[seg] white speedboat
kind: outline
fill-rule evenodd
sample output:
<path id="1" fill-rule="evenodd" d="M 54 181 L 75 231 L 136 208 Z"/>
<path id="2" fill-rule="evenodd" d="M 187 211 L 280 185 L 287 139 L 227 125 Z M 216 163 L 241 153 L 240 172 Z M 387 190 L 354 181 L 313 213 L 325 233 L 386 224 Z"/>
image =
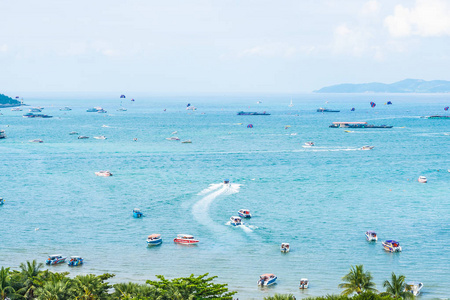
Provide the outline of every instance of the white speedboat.
<path id="1" fill-rule="evenodd" d="M 361 146 L 360 150 L 371 150 L 375 147 L 373 146 L 369 146 L 367 145 L 362 147 Z"/>
<path id="2" fill-rule="evenodd" d="M 309 285 L 309 280 L 306 278 L 301 278 L 299 286 L 299 289 L 308 289 Z"/>
<path id="3" fill-rule="evenodd" d="M 170 138 L 166 138 L 166 140 L 172 141 L 176 141 L 181 140 L 177 137 L 168 137 Z"/>
<path id="4" fill-rule="evenodd" d="M 195 244 L 199 243 L 199 240 L 197 240 L 193 237 L 195 236 L 184 234 L 178 234 L 177 236 L 174 240 L 175 243 L 187 245 Z"/>
<path id="5" fill-rule="evenodd" d="M 113 174 L 109 171 L 97 171 L 99 172 L 95 172 L 95 175 L 102 177 L 106 177 L 113 176 Z"/>
<path id="6" fill-rule="evenodd" d="M 281 252 L 286 253 L 288 253 L 290 251 L 290 247 L 289 243 L 282 243 L 280 248 L 281 250 Z"/>
<path id="7" fill-rule="evenodd" d="M 192 141 L 190 140 L 187 140 L 180 142 L 184 144 L 188 143 L 192 143 Z"/>
<path id="8" fill-rule="evenodd" d="M 367 241 L 377 241 L 378 238 L 376 232 L 374 231 L 367 231 L 365 234 Z"/>
<path id="9" fill-rule="evenodd" d="M 402 251 L 402 247 L 400 246 L 399 242 L 398 242 L 394 240 L 385 240 L 387 241 L 383 241 L 382 244 L 385 250 L 389 252 L 400 252 Z"/>
<path id="10" fill-rule="evenodd" d="M 73 131 L 68 134 L 70 135 L 78 135 L 78 132 Z"/>
<path id="11" fill-rule="evenodd" d="M 104 136 L 94 136 L 94 139 L 102 140 L 106 140 L 107 138 Z"/>
<path id="12" fill-rule="evenodd" d="M 247 209 L 240 209 L 238 212 L 239 216 L 242 218 L 251 218 L 252 216 L 249 210 Z"/>
<path id="13" fill-rule="evenodd" d="M 409 292 L 413 294 L 414 296 L 418 296 L 419 295 L 421 290 L 423 287 L 423 283 L 419 282 L 408 282 L 406 283 L 405 292 Z"/>
<path id="14" fill-rule="evenodd" d="M 258 281 L 258 285 L 261 286 L 267 286 L 275 283 L 278 277 L 273 274 L 268 274 L 270 273 L 261 275 L 259 280 Z"/>
<path id="15" fill-rule="evenodd" d="M 31 140 L 28 142 L 37 143 L 42 143 L 44 142 L 40 139 L 33 139 L 35 140 Z"/>
<path id="16" fill-rule="evenodd" d="M 314 145 L 314 143 L 310 141 L 311 142 L 308 142 L 304 143 L 303 147 L 307 148 L 315 146 Z"/>
<path id="17" fill-rule="evenodd" d="M 421 183 L 427 183 L 427 178 L 425 176 L 421 176 L 418 178 L 418 182 Z"/>
<path id="18" fill-rule="evenodd" d="M 148 236 L 147 242 L 148 246 L 153 246 L 160 245 L 162 243 L 162 239 L 160 234 L 152 234 Z"/>
<path id="19" fill-rule="evenodd" d="M 242 225 L 242 221 L 240 217 L 232 216 L 230 219 L 231 225 L 236 226 Z"/>

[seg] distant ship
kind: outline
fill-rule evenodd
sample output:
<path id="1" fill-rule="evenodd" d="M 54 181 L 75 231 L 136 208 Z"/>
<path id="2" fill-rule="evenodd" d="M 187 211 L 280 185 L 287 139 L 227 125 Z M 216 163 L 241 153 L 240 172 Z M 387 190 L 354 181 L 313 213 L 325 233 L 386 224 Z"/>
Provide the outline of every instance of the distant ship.
<path id="1" fill-rule="evenodd" d="M 450 116 L 432 115 L 434 116 L 425 116 L 421 118 L 432 119 L 450 119 Z"/>
<path id="2" fill-rule="evenodd" d="M 333 122 L 333 124 L 328 127 L 333 128 L 391 128 L 394 126 L 384 125 L 371 125 L 366 123 L 368 122 Z"/>
<path id="3" fill-rule="evenodd" d="M 28 118 L 52 118 L 52 116 L 47 115 L 43 114 L 39 114 L 27 113 L 28 114 L 24 114 L 23 117 Z"/>
<path id="4" fill-rule="evenodd" d="M 320 108 L 316 110 L 318 111 L 316 112 L 340 112 L 340 110 L 333 110 L 324 108 Z"/>
<path id="5" fill-rule="evenodd" d="M 261 113 L 259 112 L 248 112 L 240 111 L 242 112 L 238 112 L 237 115 L 270 115 L 270 113 L 266 113 L 265 111 Z"/>

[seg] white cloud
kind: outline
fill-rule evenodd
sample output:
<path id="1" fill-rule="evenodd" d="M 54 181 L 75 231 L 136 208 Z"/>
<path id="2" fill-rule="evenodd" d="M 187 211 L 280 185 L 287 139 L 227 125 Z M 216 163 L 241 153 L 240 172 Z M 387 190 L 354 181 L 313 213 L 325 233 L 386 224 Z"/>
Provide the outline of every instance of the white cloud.
<path id="1" fill-rule="evenodd" d="M 237 54 L 238 57 L 249 57 L 253 56 L 270 57 L 283 57 L 287 58 L 293 56 L 299 52 L 304 52 L 304 47 L 299 48 L 291 45 L 279 43 L 273 43 L 269 44 L 261 45 L 246 49 Z M 312 49 L 309 46 L 308 49 Z"/>
<path id="2" fill-rule="evenodd" d="M 335 28 L 334 32 L 334 36 L 333 51 L 337 54 L 350 54 L 356 56 L 362 56 L 367 49 L 368 39 L 372 36 L 367 32 L 365 32 L 361 29 L 353 29 L 349 28 L 346 24 L 342 24 Z"/>
<path id="3" fill-rule="evenodd" d="M 367 15 L 368 14 L 376 14 L 378 13 L 380 9 L 380 5 L 379 5 L 378 1 L 374 0 L 369 0 L 369 1 L 365 3 L 362 9 L 362 13 Z"/>
<path id="4" fill-rule="evenodd" d="M 7 52 L 8 50 L 8 46 L 5 44 L 1 45 L 0 46 L 0 52 Z"/>
<path id="5" fill-rule="evenodd" d="M 384 22 L 391 35 L 395 37 L 403 37 L 415 35 L 426 37 L 431 36 L 441 36 L 450 35 L 450 5 L 444 0 L 416 0 L 414 8 L 407 8 L 401 5 L 395 6 L 394 14 L 385 18 Z"/>

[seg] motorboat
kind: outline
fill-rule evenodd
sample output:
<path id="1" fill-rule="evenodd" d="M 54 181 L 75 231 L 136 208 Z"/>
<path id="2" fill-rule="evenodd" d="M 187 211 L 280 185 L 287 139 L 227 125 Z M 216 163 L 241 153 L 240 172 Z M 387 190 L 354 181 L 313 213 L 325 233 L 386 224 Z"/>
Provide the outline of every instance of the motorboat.
<path id="1" fill-rule="evenodd" d="M 289 243 L 282 243 L 280 248 L 281 252 L 286 253 L 288 253 L 290 251 L 290 247 Z"/>
<path id="2" fill-rule="evenodd" d="M 224 185 L 230 185 L 230 180 L 229 179 L 225 179 L 223 182 Z"/>
<path id="3" fill-rule="evenodd" d="M 367 241 L 371 242 L 369 241 L 376 241 L 378 240 L 377 233 L 374 231 L 366 231 L 365 235 L 367 240 Z"/>
<path id="4" fill-rule="evenodd" d="M 418 182 L 421 183 L 427 183 L 427 178 L 425 176 L 421 176 L 418 178 Z"/>
<path id="5" fill-rule="evenodd" d="M 262 275 L 261 275 L 259 280 L 258 281 L 258 285 L 261 286 L 267 286 L 275 283 L 278 277 L 273 274 L 264 274 Z"/>
<path id="6" fill-rule="evenodd" d="M 240 217 L 233 216 L 230 218 L 231 224 L 231 225 L 236 226 L 242 225 L 242 221 Z"/>
<path id="7" fill-rule="evenodd" d="M 192 141 L 190 140 L 187 140 L 180 142 L 184 144 L 188 143 L 192 143 Z"/>
<path id="8" fill-rule="evenodd" d="M 176 141 L 181 140 L 177 137 L 168 137 L 170 138 L 166 138 L 166 140 L 172 141 Z"/>
<path id="9" fill-rule="evenodd" d="M 106 140 L 107 138 L 104 136 L 94 136 L 94 139 L 102 140 Z"/>
<path id="10" fill-rule="evenodd" d="M 393 240 L 385 240 L 387 241 L 383 241 L 382 244 L 385 250 L 389 252 L 401 252 L 402 250 L 401 246 L 400 245 L 397 241 Z"/>
<path id="11" fill-rule="evenodd" d="M 107 113 L 107 111 L 102 108 L 101 107 L 98 111 L 97 109 L 97 113 Z"/>
<path id="12" fill-rule="evenodd" d="M 127 111 L 127 109 L 122 107 L 121 106 L 118 110 L 117 108 L 117 111 Z"/>
<path id="13" fill-rule="evenodd" d="M 93 108 L 87 109 L 86 112 L 92 112 L 103 113 L 104 113 L 108 112 L 101 107 L 95 107 Z"/>
<path id="14" fill-rule="evenodd" d="M 305 143 L 304 143 L 303 147 L 313 147 L 314 145 L 314 143 L 312 142 L 307 142 Z"/>
<path id="15" fill-rule="evenodd" d="M 78 256 L 71 256 L 68 263 L 69 266 L 78 266 L 82 264 L 83 264 L 83 258 Z"/>
<path id="16" fill-rule="evenodd" d="M 61 255 L 57 254 L 59 255 L 50 255 L 46 261 L 46 264 L 49 265 L 54 265 L 65 262 L 66 258 Z"/>
<path id="17" fill-rule="evenodd" d="M 3 205 L 4 204 L 4 200 L 1 196 L 0 198 L 0 205 Z"/>
<path id="18" fill-rule="evenodd" d="M 23 115 L 24 118 L 51 118 L 54 116 L 50 116 L 45 114 L 38 114 L 28 113 Z"/>
<path id="19" fill-rule="evenodd" d="M 340 112 L 340 110 L 335 110 L 323 108 L 322 107 L 318 109 L 317 108 L 317 112 Z"/>
<path id="20" fill-rule="evenodd" d="M 178 233 L 177 238 L 174 239 L 174 242 L 180 244 L 187 244 L 185 245 L 195 244 L 199 243 L 199 240 L 194 239 L 194 236 L 185 234 L 179 234 Z"/>
<path id="21" fill-rule="evenodd" d="M 258 101 L 255 103 L 260 104 L 262 103 L 262 101 Z"/>
<path id="22" fill-rule="evenodd" d="M 19 107 L 15 107 L 17 108 L 12 108 L 11 111 L 21 111 L 23 110 Z"/>
<path id="23" fill-rule="evenodd" d="M 33 139 L 35 140 L 31 140 L 28 142 L 35 143 L 42 143 L 44 142 L 40 139 Z"/>
<path id="24" fill-rule="evenodd" d="M 68 134 L 70 135 L 78 135 L 78 132 L 73 131 Z"/>
<path id="25" fill-rule="evenodd" d="M 152 234 L 148 236 L 147 241 L 148 246 L 153 246 L 160 245 L 162 243 L 162 239 L 160 234 Z"/>
<path id="26" fill-rule="evenodd" d="M 140 218 L 144 215 L 143 214 L 140 210 L 141 209 L 136 208 L 134 209 L 133 210 L 133 217 L 136 218 Z"/>
<path id="27" fill-rule="evenodd" d="M 419 282 L 407 282 L 405 288 L 405 292 L 409 292 L 413 294 L 414 296 L 418 296 L 420 293 L 420 291 L 423 287 L 423 283 Z"/>
<path id="28" fill-rule="evenodd" d="M 72 109 L 71 108 L 66 106 L 67 107 L 61 108 L 60 107 L 60 111 L 71 111 Z"/>
<path id="29" fill-rule="evenodd" d="M 5 139 L 6 137 L 5 132 L 4 134 L 4 130 L 0 130 L 0 139 Z"/>
<path id="30" fill-rule="evenodd" d="M 96 177 L 97 176 L 104 177 L 109 177 L 114 175 L 109 171 L 97 171 L 99 172 L 95 172 Z"/>
<path id="31" fill-rule="evenodd" d="M 78 136 L 78 139 L 87 139 L 90 137 L 86 136 Z"/>
<path id="32" fill-rule="evenodd" d="M 29 109 L 29 112 L 42 112 L 42 109 L 38 108 L 33 108 Z"/>
<path id="33" fill-rule="evenodd" d="M 249 210 L 247 209 L 240 209 L 238 212 L 239 216 L 242 218 L 251 218 L 252 216 Z"/>
<path id="34" fill-rule="evenodd" d="M 306 278 L 301 278 L 300 280 L 299 289 L 308 289 L 309 285 L 309 280 Z"/>
<path id="35" fill-rule="evenodd" d="M 362 147 L 358 150 L 371 150 L 375 147 L 373 146 L 369 146 L 367 145 Z"/>

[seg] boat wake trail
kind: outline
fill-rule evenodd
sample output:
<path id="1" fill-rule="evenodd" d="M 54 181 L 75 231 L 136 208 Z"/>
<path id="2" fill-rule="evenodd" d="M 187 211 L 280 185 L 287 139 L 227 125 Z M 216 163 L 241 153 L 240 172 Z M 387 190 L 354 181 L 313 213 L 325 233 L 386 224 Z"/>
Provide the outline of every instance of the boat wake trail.
<path id="1" fill-rule="evenodd" d="M 195 203 L 192 209 L 192 213 L 197 222 L 201 224 L 215 229 L 224 228 L 214 223 L 209 214 L 209 210 L 210 206 L 217 198 L 221 196 L 225 196 L 233 194 L 238 193 L 240 188 L 240 184 L 225 184 L 222 183 L 218 184 L 212 184 L 207 188 L 202 191 L 197 195 L 203 196 L 200 200 Z"/>

